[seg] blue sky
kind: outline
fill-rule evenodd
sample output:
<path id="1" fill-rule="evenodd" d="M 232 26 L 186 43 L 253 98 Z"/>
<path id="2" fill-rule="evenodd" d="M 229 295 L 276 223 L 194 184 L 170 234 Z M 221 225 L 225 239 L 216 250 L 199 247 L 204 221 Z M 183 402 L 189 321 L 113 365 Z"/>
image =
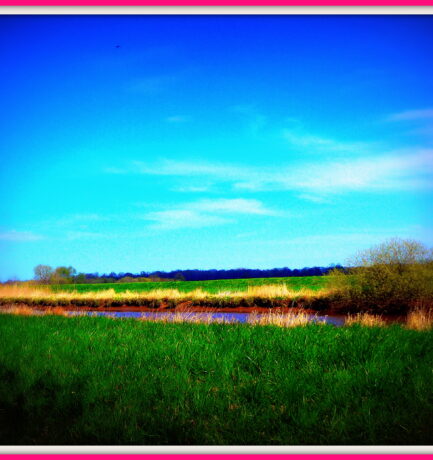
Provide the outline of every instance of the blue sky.
<path id="1" fill-rule="evenodd" d="M 391 237 L 415 238 L 432 247 L 433 126 L 433 18 L 426 16 L 123 16 L 1 16 L 0 21 L 0 101 L 0 158 L 0 279 L 31 277 L 35 264 L 72 265 L 79 271 L 95 272 L 247 267 L 251 268 L 296 267 L 343 263 L 355 252 Z"/>

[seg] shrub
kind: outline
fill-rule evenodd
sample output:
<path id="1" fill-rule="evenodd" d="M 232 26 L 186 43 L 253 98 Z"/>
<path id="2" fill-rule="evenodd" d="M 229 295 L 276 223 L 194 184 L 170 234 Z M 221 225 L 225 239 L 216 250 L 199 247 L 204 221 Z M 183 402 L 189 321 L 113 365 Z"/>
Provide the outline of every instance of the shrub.
<path id="1" fill-rule="evenodd" d="M 374 247 L 359 253 L 350 261 L 346 270 L 333 270 L 330 275 L 331 284 L 342 293 L 343 298 L 360 309 L 374 311 L 379 310 L 383 312 L 396 313 L 404 312 L 415 306 L 431 306 L 433 302 L 433 252 L 417 241 L 394 238 Z"/>

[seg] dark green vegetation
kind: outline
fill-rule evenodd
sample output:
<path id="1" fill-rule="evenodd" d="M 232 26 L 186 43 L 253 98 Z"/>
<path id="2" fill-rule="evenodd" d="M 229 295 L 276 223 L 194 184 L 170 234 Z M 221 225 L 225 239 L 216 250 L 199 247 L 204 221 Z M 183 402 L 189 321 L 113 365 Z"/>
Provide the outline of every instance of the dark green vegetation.
<path id="1" fill-rule="evenodd" d="M 79 273 L 72 267 L 61 266 L 56 268 L 46 265 L 41 264 L 34 267 L 34 280 L 40 284 L 69 284 L 122 283 L 147 282 L 190 281 L 213 280 L 236 279 L 281 277 L 304 276 L 317 276 L 324 275 L 331 271 L 332 267 L 305 267 L 301 269 L 289 269 L 288 267 L 267 269 L 250 269 L 246 268 L 226 269 L 214 269 L 202 270 L 194 269 L 146 272 L 142 271 L 138 274 L 129 273 L 122 272 L 118 273 L 112 272 L 109 274 L 87 273 Z M 335 268 L 343 267 L 336 265 Z"/>
<path id="2" fill-rule="evenodd" d="M 334 270 L 329 277 L 330 284 L 340 293 L 343 301 L 353 309 L 361 311 L 372 310 L 376 313 L 402 313 L 418 308 L 433 309 L 433 250 L 428 248 L 416 241 L 395 238 L 359 253 L 350 262 L 351 267 L 343 271 L 339 270 Z"/>
<path id="3" fill-rule="evenodd" d="M 112 320 L 105 318 L 26 317 L 2 315 L 0 321 L 0 443 L 5 444 L 182 444 L 190 445 L 219 444 L 243 445 L 266 444 L 433 444 L 433 402 L 433 332 L 415 332 L 396 326 L 381 328 L 345 327 L 312 325 L 290 329 L 267 326 L 146 323 L 134 320 Z"/>
<path id="4" fill-rule="evenodd" d="M 276 285 L 285 284 L 290 289 L 298 290 L 302 288 L 306 288 L 314 290 L 318 290 L 327 286 L 328 280 L 326 276 L 307 276 L 305 277 L 269 278 L 235 279 L 225 280 L 197 281 L 178 281 L 160 282 L 128 283 L 81 284 L 57 285 L 51 287 L 55 292 L 63 291 L 94 292 L 112 288 L 117 292 L 124 292 L 128 290 L 140 292 L 146 292 L 158 289 L 176 289 L 182 292 L 190 292 L 194 290 L 199 289 L 212 294 L 223 291 L 229 291 L 234 292 L 247 290 L 248 286 Z"/>

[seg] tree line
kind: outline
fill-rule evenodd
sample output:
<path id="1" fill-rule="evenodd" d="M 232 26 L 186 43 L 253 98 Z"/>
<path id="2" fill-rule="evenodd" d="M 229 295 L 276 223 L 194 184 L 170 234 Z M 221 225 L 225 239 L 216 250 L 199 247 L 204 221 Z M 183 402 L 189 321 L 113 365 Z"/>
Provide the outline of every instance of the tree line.
<path id="1" fill-rule="evenodd" d="M 291 269 L 287 267 L 267 269 L 253 269 L 241 268 L 222 270 L 213 269 L 205 270 L 196 269 L 192 270 L 154 271 L 150 272 L 142 271 L 139 273 L 120 272 L 118 273 L 112 272 L 108 274 L 90 273 L 78 273 L 74 267 L 61 266 L 56 268 L 46 265 L 39 264 L 34 269 L 34 279 L 41 284 L 75 284 L 98 283 L 133 282 L 168 281 L 199 281 L 229 279 L 268 278 L 310 276 L 320 276 L 325 275 L 335 269 L 343 269 L 342 265 L 332 265 L 328 267 L 306 267 L 299 269 Z"/>

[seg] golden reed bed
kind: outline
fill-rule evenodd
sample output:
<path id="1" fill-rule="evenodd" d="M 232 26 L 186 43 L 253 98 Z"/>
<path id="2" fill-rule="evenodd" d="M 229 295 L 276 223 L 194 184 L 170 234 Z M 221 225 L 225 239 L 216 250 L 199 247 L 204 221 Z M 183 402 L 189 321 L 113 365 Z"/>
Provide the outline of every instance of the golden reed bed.
<path id="1" fill-rule="evenodd" d="M 271 311 L 267 313 L 259 313 L 253 312 L 249 314 L 246 323 L 253 325 L 273 325 L 283 327 L 287 327 L 304 326 L 314 320 L 320 324 L 324 324 L 324 321 L 317 321 L 316 317 L 303 312 L 276 313 Z M 212 313 L 188 311 L 175 311 L 162 315 L 157 313 L 144 315 L 138 318 L 139 321 L 173 323 L 187 323 L 208 324 L 212 323 L 225 324 L 230 324 L 235 321 L 225 318 L 214 318 Z M 92 312 L 71 312 L 62 307 L 53 307 L 40 310 L 36 308 L 25 305 L 12 305 L 0 309 L 0 313 L 24 316 L 48 316 L 52 315 L 69 317 L 74 316 L 92 316 Z M 108 313 L 105 317 L 116 319 L 114 314 Z"/>
<path id="2" fill-rule="evenodd" d="M 99 291 L 85 292 L 69 291 L 53 292 L 49 287 L 39 286 L 11 285 L 0 286 L 0 298 L 15 299 L 23 301 L 27 299 L 78 300 L 123 300 L 127 301 L 136 299 L 151 300 L 169 299 L 174 300 L 196 300 L 218 298 L 265 298 L 269 299 L 276 298 L 285 298 L 292 299 L 303 298 L 310 299 L 324 298 L 335 292 L 330 289 L 322 289 L 318 291 L 304 288 L 297 290 L 288 289 L 286 285 L 274 285 L 250 286 L 244 291 L 222 291 L 213 294 L 199 289 L 188 292 L 182 292 L 176 289 L 157 289 L 145 292 L 129 291 L 117 292 L 112 288 Z"/>
<path id="3" fill-rule="evenodd" d="M 326 321 L 318 320 L 317 315 L 313 315 L 302 312 L 293 312 L 285 313 L 269 311 L 268 313 L 261 313 L 253 312 L 249 314 L 246 323 L 255 326 L 274 326 L 288 328 L 305 326 L 313 321 L 317 324 L 325 324 Z M 154 314 L 138 318 L 139 321 L 170 323 L 184 323 L 207 324 L 215 323 L 220 324 L 230 324 L 234 321 L 224 318 L 214 318 L 211 313 L 188 311 L 179 312 L 175 311 L 165 315 Z M 4 308 L 0 308 L 0 314 L 11 314 L 23 316 L 47 316 L 52 315 L 69 317 L 72 316 L 89 316 L 89 312 L 73 312 L 73 314 L 66 309 L 61 307 L 54 307 L 41 310 L 24 305 L 14 305 Z M 404 325 L 407 329 L 418 330 L 418 331 L 429 330 L 433 328 L 433 313 L 420 310 L 416 310 L 409 313 Z M 390 324 L 385 321 L 380 315 L 374 315 L 367 313 L 359 313 L 355 315 L 348 315 L 343 326 L 350 326 L 358 324 L 364 327 L 384 327 Z M 115 319 L 114 314 L 106 317 Z"/>
<path id="4" fill-rule="evenodd" d="M 433 312 L 418 309 L 408 313 L 404 324 L 406 328 L 414 330 L 428 330 L 433 328 Z M 368 327 L 383 327 L 389 325 L 390 323 L 386 321 L 381 315 L 375 315 L 368 313 L 358 313 L 354 315 L 348 315 L 345 321 L 346 326 L 357 324 Z"/>

